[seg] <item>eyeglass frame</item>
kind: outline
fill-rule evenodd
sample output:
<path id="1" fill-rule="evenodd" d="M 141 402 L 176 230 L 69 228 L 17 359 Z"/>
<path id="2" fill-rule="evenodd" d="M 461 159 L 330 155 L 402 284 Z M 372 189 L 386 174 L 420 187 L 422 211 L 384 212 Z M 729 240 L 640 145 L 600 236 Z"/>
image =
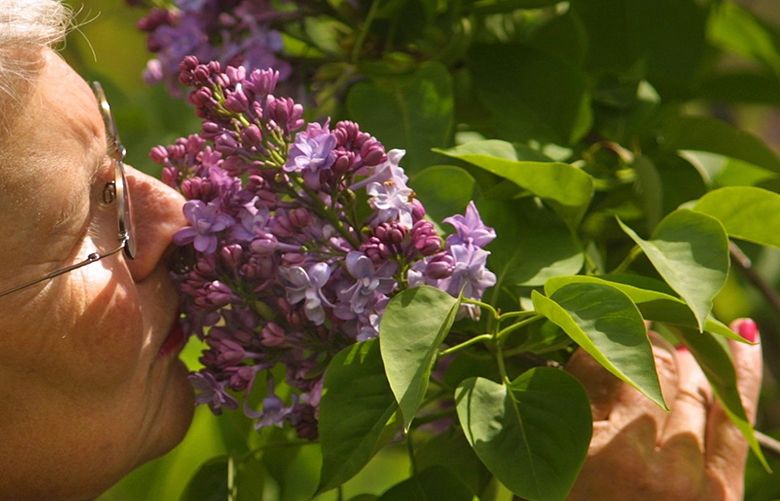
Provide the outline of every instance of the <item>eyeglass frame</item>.
<path id="1" fill-rule="evenodd" d="M 104 203 L 117 202 L 117 217 L 119 246 L 105 253 L 93 252 L 80 262 L 52 271 L 42 277 L 31 280 L 0 292 L 1 297 L 32 286 L 101 260 L 122 251 L 126 258 L 133 260 L 136 255 L 136 242 L 133 226 L 131 201 L 124 166 L 124 162 L 126 151 L 120 140 L 115 122 L 112 113 L 101 84 L 97 81 L 93 81 L 91 86 L 97 100 L 104 123 L 107 142 L 107 151 L 110 158 L 115 162 L 115 173 L 114 180 L 106 184 L 102 197 Z"/>

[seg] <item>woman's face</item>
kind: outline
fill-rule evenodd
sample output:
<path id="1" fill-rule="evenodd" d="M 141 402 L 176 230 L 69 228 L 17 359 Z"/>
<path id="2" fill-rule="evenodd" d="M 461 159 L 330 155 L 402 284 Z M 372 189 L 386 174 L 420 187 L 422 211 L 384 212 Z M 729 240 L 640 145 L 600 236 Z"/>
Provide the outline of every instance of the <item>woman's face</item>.
<path id="1" fill-rule="evenodd" d="M 177 317 L 177 295 L 162 260 L 173 234 L 183 223 L 180 196 L 156 180 L 127 167 L 128 186 L 133 208 L 138 254 L 131 262 L 119 253 L 59 277 L 0 298 L 0 481 L 0 499 L 53 499 L 94 497 L 138 464 L 166 452 L 181 440 L 191 420 L 193 403 L 184 365 L 176 358 L 180 347 L 168 337 Z M 43 69 L 25 94 L 0 146 L 0 291 L 85 258 L 88 254 L 113 249 L 117 244 L 116 204 L 105 204 L 101 197 L 105 184 L 113 179 L 114 170 L 107 152 L 103 121 L 91 88 L 58 56 L 47 49 Z"/>

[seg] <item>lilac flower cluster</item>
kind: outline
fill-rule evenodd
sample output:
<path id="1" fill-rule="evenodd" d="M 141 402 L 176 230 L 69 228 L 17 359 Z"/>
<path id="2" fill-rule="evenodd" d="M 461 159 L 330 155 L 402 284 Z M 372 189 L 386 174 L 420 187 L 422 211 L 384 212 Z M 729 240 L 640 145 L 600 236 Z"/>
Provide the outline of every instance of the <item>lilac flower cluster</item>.
<path id="1" fill-rule="evenodd" d="M 282 49 L 281 35 L 271 28 L 271 23 L 286 15 L 274 9 L 272 3 L 265 0 L 176 0 L 170 8 L 153 7 L 138 23 L 138 28 L 148 34 L 147 48 L 157 56 L 148 62 L 144 74 L 145 82 L 152 84 L 164 82 L 171 93 L 178 94 L 177 80 L 179 63 L 188 55 L 194 55 L 201 60 L 218 60 L 224 65 L 243 66 L 249 70 L 271 68 L 278 70 L 283 80 L 290 72 L 290 65 L 276 56 Z M 134 5 L 138 0 L 127 0 Z"/>
<path id="2" fill-rule="evenodd" d="M 496 278 L 485 266 L 486 246 L 496 234 L 483 224 L 473 202 L 464 213 L 444 220 L 456 230 L 443 241 L 417 199 L 400 164 L 404 151 L 385 151 L 384 145 L 353 122 L 304 123 L 302 106 L 272 93 L 280 75 L 272 70 L 247 71 L 242 67 L 223 67 L 217 62 L 201 64 L 191 55 L 181 64 L 180 83 L 193 88 L 188 98 L 202 119 L 201 131 L 167 146 L 153 147 L 150 157 L 163 166 L 163 180 L 186 196 L 184 211 L 188 224 L 174 236 L 175 243 L 194 254 L 194 263 L 175 274 L 183 297 L 185 329 L 199 336 L 208 346 L 201 358 L 204 368 L 191 376 L 199 403 L 208 404 L 215 413 L 238 406 L 237 394 L 250 392 L 261 373 L 266 379 L 266 396 L 257 410 L 244 397 L 243 410 L 259 427 L 292 423 L 301 437 L 316 438 L 322 375 L 332 356 L 348 344 L 377 336 L 381 315 L 391 297 L 403 288 L 426 283 L 454 294 L 478 299 Z M 291 397 L 277 395 L 270 368 L 284 366 Z"/>

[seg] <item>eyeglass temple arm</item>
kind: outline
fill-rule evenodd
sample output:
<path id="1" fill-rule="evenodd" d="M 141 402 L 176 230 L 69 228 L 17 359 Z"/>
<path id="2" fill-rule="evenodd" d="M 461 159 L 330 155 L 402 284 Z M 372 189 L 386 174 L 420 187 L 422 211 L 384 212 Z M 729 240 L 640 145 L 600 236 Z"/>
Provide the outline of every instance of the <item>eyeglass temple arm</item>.
<path id="1" fill-rule="evenodd" d="M 85 260 L 74 264 L 51 272 L 41 278 L 35 279 L 9 289 L 0 292 L 0 297 L 4 296 L 17 291 L 54 278 L 58 276 L 89 264 L 103 259 L 119 252 L 126 246 L 126 239 L 123 239 L 120 245 L 114 249 L 104 254 L 94 253 L 89 254 Z"/>

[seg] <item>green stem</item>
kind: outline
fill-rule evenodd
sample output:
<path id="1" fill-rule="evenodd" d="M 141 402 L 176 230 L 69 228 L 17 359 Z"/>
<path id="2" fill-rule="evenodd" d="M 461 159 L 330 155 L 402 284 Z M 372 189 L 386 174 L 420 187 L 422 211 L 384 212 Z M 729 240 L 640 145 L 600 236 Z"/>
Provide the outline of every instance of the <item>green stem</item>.
<path id="1" fill-rule="evenodd" d="M 338 501 L 344 501 L 344 495 L 343 488 L 343 484 L 341 485 L 339 485 L 337 489 L 337 497 Z"/>
<path id="2" fill-rule="evenodd" d="M 482 342 L 490 342 L 493 338 L 493 334 L 483 334 L 472 338 L 464 342 L 454 346 L 446 349 L 439 352 L 438 356 L 441 357 L 457 352 L 469 346 Z"/>
<path id="3" fill-rule="evenodd" d="M 513 324 L 499 331 L 496 336 L 497 340 L 500 342 L 504 339 L 511 333 L 527 325 L 537 321 L 544 318 L 543 316 L 539 315 L 535 315 L 531 317 Z"/>
<path id="4" fill-rule="evenodd" d="M 531 317 L 537 314 L 533 311 L 528 311 L 522 310 L 524 311 L 514 311 L 500 314 L 498 319 L 500 323 L 501 322 L 508 319 L 514 318 Z"/>
<path id="5" fill-rule="evenodd" d="M 634 260 L 642 253 L 642 249 L 636 244 L 631 250 L 624 260 L 610 273 L 615 274 L 622 273 L 627 270 Z"/>
<path id="6" fill-rule="evenodd" d="M 501 317 L 498 312 L 494 307 L 487 303 L 477 300 L 469 298 L 463 298 L 461 300 L 462 303 L 471 304 L 478 306 L 487 310 L 491 312 L 492 318 L 497 320 Z"/>
<path id="7" fill-rule="evenodd" d="M 289 176 L 301 189 L 303 189 L 312 201 L 312 207 L 318 215 L 328 220 L 336 229 L 355 249 L 359 248 L 360 244 L 359 240 L 352 234 L 334 214 L 327 209 L 315 192 L 314 192 L 306 186 L 301 179 L 296 176 Z"/>
<path id="8" fill-rule="evenodd" d="M 454 407 L 442 410 L 415 418 L 413 425 L 414 428 L 417 428 L 426 424 L 437 421 L 441 419 L 449 416 L 455 413 L 456 409 Z"/>
<path id="9" fill-rule="evenodd" d="M 355 64 L 358 62 L 362 48 L 371 25 L 378 9 L 379 4 L 379 0 L 374 0 L 367 14 L 364 22 L 361 28 L 352 51 L 351 62 Z"/>
<path id="10" fill-rule="evenodd" d="M 502 383 L 507 384 L 510 382 L 507 371 L 506 370 L 501 342 L 496 342 L 496 357 L 500 376 L 501 376 Z"/>
<path id="11" fill-rule="evenodd" d="M 407 448 L 410 460 L 411 470 L 411 475 L 416 477 L 417 471 L 417 466 L 415 457 L 411 429 L 406 436 L 406 440 Z"/>

